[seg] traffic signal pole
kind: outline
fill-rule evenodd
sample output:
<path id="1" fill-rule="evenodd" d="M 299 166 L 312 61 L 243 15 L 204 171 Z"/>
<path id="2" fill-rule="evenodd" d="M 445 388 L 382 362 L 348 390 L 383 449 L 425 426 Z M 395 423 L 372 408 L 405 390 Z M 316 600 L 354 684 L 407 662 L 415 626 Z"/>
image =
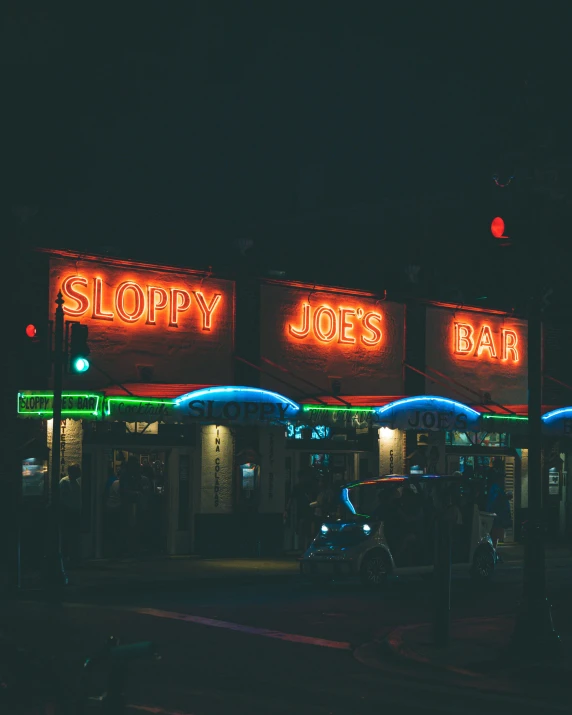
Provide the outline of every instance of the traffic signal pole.
<path id="1" fill-rule="evenodd" d="M 60 491 L 59 487 L 61 467 L 61 421 L 64 356 L 64 316 L 63 307 L 64 301 L 60 291 L 56 300 L 53 358 L 53 418 L 51 448 L 50 501 L 48 528 L 49 532 L 46 546 L 45 567 L 45 574 L 46 588 L 55 596 L 60 588 L 67 584 L 67 576 L 64 569 L 61 549 L 60 506 Z"/>
<path id="2" fill-rule="evenodd" d="M 554 628 L 551 611 L 546 592 L 545 547 L 545 526 L 543 516 L 543 462 L 542 458 L 543 442 L 542 429 L 543 351 L 542 309 L 539 291 L 535 289 L 529 310 L 528 329 L 528 506 L 529 517 L 525 537 L 523 588 L 523 598 L 516 622 L 511 644 L 516 656 L 547 658 L 557 656 L 560 650 L 560 639 Z M 538 283 L 538 279 L 533 278 L 534 283 Z"/>

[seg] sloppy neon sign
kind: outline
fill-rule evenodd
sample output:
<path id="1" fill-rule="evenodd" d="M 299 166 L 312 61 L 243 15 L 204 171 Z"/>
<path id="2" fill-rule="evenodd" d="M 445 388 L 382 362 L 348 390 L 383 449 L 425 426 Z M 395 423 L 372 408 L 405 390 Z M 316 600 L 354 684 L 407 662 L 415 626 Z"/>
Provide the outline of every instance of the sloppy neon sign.
<path id="1" fill-rule="evenodd" d="M 94 320 L 111 321 L 118 320 L 124 323 L 133 324 L 145 318 L 146 325 L 156 325 L 159 312 L 164 311 L 165 319 L 170 327 L 179 328 L 181 314 L 195 306 L 200 314 L 202 331 L 210 331 L 213 326 L 213 319 L 221 303 L 222 294 L 216 291 L 208 296 L 202 291 L 194 290 L 190 291 L 180 287 L 166 287 L 154 285 L 140 285 L 136 280 L 124 280 L 110 290 L 104 287 L 102 276 L 94 276 L 91 280 L 82 275 L 74 274 L 65 277 L 60 285 L 65 302 L 63 308 L 65 314 L 76 319 L 88 315 Z"/>
<path id="2" fill-rule="evenodd" d="M 375 347 L 381 344 L 383 336 L 381 326 L 383 317 L 381 313 L 365 309 L 361 307 L 340 307 L 336 309 L 327 304 L 313 306 L 308 303 L 302 303 L 300 307 L 300 316 L 297 325 L 289 323 L 287 327 L 288 334 L 292 339 L 301 340 L 313 337 L 321 343 L 330 343 L 335 342 L 346 345 L 359 344 L 369 347 Z"/>
<path id="3" fill-rule="evenodd" d="M 480 359 L 499 359 L 504 362 L 518 363 L 520 359 L 520 352 L 518 335 L 515 330 L 502 328 L 496 338 L 492 328 L 488 323 L 484 323 L 478 327 L 466 322 L 453 322 L 453 351 L 455 355 L 473 357 Z"/>

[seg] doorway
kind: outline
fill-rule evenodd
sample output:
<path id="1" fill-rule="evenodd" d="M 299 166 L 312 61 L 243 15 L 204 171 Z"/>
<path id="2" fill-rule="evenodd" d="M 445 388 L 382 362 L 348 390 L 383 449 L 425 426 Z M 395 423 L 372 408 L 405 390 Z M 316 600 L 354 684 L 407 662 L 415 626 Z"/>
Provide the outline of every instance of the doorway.
<path id="1" fill-rule="evenodd" d="M 103 533 L 103 556 L 109 558 L 127 556 L 151 556 L 166 553 L 167 541 L 167 513 L 168 485 L 167 474 L 168 450 L 136 449 L 131 448 L 112 448 L 102 495 L 103 507 L 102 529 Z"/>

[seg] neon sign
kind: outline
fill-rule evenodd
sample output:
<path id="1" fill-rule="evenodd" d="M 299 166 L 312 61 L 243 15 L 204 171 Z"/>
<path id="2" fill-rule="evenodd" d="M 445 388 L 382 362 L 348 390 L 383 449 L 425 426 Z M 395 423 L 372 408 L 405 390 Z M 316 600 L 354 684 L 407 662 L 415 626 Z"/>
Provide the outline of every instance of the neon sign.
<path id="1" fill-rule="evenodd" d="M 222 292 L 213 292 L 209 294 L 202 290 L 188 290 L 182 287 L 142 284 L 136 280 L 125 280 L 110 288 L 99 274 L 90 279 L 84 275 L 73 274 L 65 277 L 61 283 L 61 289 L 65 302 L 63 308 L 65 314 L 73 318 L 90 317 L 94 320 L 109 321 L 117 321 L 127 324 L 133 324 L 145 319 L 146 325 L 157 325 L 159 315 L 169 327 L 179 328 L 181 320 L 181 315 L 194 308 L 199 318 L 201 331 L 212 331 L 214 320 L 222 301 Z"/>
<path id="2" fill-rule="evenodd" d="M 480 359 L 499 359 L 503 362 L 511 362 L 516 363 L 520 362 L 519 341 L 517 332 L 513 329 L 502 328 L 499 335 L 495 337 L 493 330 L 487 322 L 477 326 L 467 322 L 453 322 L 453 353 L 458 356 L 473 357 Z"/>
<path id="3" fill-rule="evenodd" d="M 97 393 L 71 392 L 62 392 L 62 416 L 80 419 L 98 418 L 103 396 Z M 23 417 L 34 417 L 42 419 L 49 419 L 53 414 L 53 392 L 22 391 L 17 394 L 17 415 Z"/>
<path id="4" fill-rule="evenodd" d="M 442 431 L 451 430 L 459 431 L 476 430 L 481 414 L 472 408 L 452 399 L 436 396 L 426 396 L 422 395 L 398 400 L 375 410 L 374 422 L 378 425 L 389 427 L 393 429 Z"/>
<path id="5" fill-rule="evenodd" d="M 359 344 L 369 347 L 377 347 L 382 343 L 383 335 L 381 326 L 383 317 L 380 312 L 367 310 L 361 307 L 340 307 L 336 309 L 327 304 L 313 306 L 308 303 L 302 303 L 300 307 L 300 316 L 297 324 L 288 323 L 287 330 L 289 337 L 296 340 L 314 339 L 323 344 L 334 342 L 345 345 Z"/>
<path id="6" fill-rule="evenodd" d="M 218 423 L 218 421 L 246 423 L 284 423 L 289 418 L 294 418 L 300 409 L 299 405 L 290 399 L 278 393 L 264 389 L 242 386 L 227 386 L 200 389 L 183 395 L 175 400 L 175 405 L 180 411 L 182 417 Z"/>

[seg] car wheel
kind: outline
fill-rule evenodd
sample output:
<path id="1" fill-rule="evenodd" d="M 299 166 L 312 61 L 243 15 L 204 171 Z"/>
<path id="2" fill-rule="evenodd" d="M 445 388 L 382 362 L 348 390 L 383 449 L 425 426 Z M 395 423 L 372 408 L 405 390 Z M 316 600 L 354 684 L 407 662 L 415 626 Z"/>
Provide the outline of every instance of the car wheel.
<path id="1" fill-rule="evenodd" d="M 387 554 L 382 551 L 376 551 L 366 555 L 363 560 L 360 570 L 360 578 L 363 585 L 372 588 L 381 588 L 386 582 L 391 570 L 390 560 Z"/>
<path id="2" fill-rule="evenodd" d="M 492 548 L 484 546 L 476 550 L 473 560 L 473 563 L 471 573 L 474 579 L 481 582 L 486 582 L 491 578 L 494 572 L 495 564 L 495 557 Z"/>

